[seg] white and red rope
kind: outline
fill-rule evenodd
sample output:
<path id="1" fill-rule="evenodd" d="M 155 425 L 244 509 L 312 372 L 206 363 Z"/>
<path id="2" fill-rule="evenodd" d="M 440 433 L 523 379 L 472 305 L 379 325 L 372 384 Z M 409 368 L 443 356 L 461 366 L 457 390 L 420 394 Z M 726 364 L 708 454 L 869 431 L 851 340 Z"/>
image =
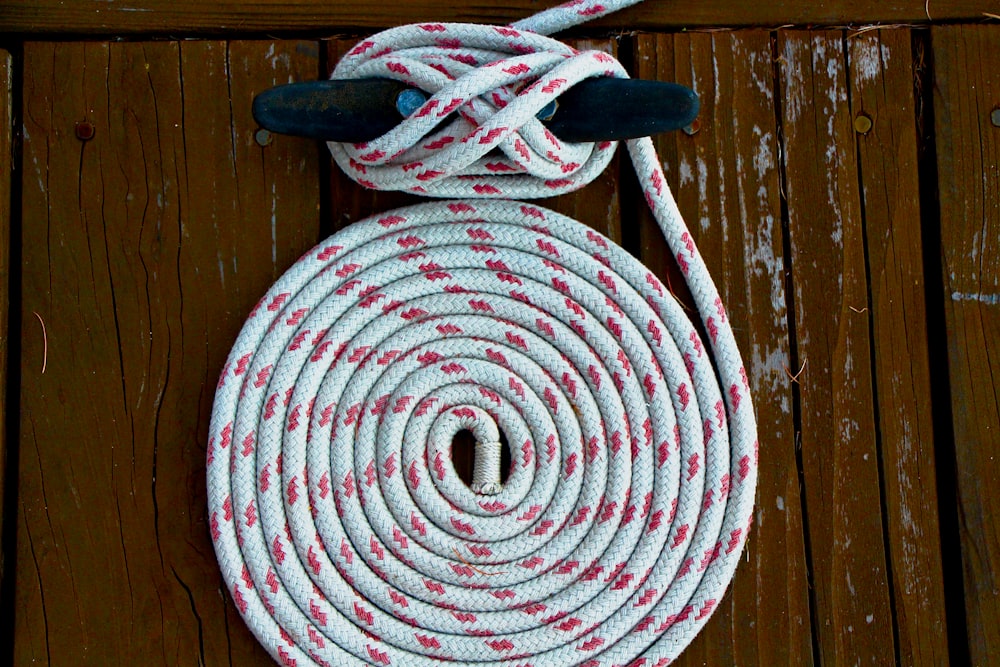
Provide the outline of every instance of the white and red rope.
<path id="1" fill-rule="evenodd" d="M 707 337 L 703 340 L 674 298 L 646 268 L 611 241 L 565 216 L 508 198 L 546 196 L 579 188 L 603 170 L 616 145 L 562 144 L 533 117 L 551 99 L 583 77 L 626 74 L 607 54 L 582 53 L 526 29 L 549 30 L 601 12 L 596 2 L 574 2 L 511 27 L 435 24 L 400 27 L 363 40 L 336 68 L 336 78 L 391 76 L 433 93 L 425 105 L 396 129 L 365 146 L 331 144 L 334 156 L 349 175 L 370 187 L 411 190 L 457 199 L 400 209 L 354 224 L 308 252 L 273 286 L 247 320 L 219 380 L 208 445 L 208 498 L 212 537 L 228 590 L 252 631 L 277 661 L 287 665 L 437 665 L 443 662 L 495 665 L 660 665 L 677 656 L 711 616 L 732 577 L 749 530 L 756 482 L 756 428 L 742 362 L 722 302 L 668 190 L 651 139 L 629 141 L 629 150 L 649 204 L 691 288 Z M 478 440 L 474 487 L 461 482 L 450 459 L 452 437 L 467 428 Z M 499 482 L 500 439 L 505 438 L 513 460 L 508 480 Z M 452 112 L 458 119 L 424 137 Z M 635 1 L 599 4 L 606 12 Z"/>

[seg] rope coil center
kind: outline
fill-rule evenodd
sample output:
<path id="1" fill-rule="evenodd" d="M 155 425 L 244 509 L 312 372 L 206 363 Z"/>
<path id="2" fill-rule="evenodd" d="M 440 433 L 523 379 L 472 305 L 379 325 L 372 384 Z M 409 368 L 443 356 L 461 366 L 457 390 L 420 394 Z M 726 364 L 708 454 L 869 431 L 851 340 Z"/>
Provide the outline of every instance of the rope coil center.
<path id="1" fill-rule="evenodd" d="M 210 527 L 225 583 L 246 622 L 277 662 L 287 665 L 598 665 L 665 665 L 682 651 L 714 612 L 736 568 L 750 525 L 756 480 L 756 430 L 746 376 L 726 312 L 663 178 L 662 168 L 649 138 L 627 142 L 644 194 L 689 284 L 706 336 L 702 335 L 656 276 L 607 238 L 556 212 L 507 197 L 548 196 L 578 188 L 602 171 L 615 145 L 569 145 L 549 136 L 534 115 L 572 83 L 588 76 L 626 74 L 607 54 L 582 53 L 524 28 L 427 23 L 394 29 L 366 39 L 339 63 L 334 77 L 392 76 L 419 86 L 432 96 L 395 130 L 366 145 L 330 145 L 344 171 L 368 187 L 409 190 L 457 199 L 399 209 L 353 224 L 304 255 L 267 293 L 247 319 L 218 382 L 207 454 Z M 628 3 L 578 1 L 529 19 L 528 28 L 554 28 Z M 451 439 L 462 430 L 472 431 L 477 443 L 473 484 L 467 487 L 451 464 Z M 512 455 L 509 477 L 500 483 L 501 433 Z"/>

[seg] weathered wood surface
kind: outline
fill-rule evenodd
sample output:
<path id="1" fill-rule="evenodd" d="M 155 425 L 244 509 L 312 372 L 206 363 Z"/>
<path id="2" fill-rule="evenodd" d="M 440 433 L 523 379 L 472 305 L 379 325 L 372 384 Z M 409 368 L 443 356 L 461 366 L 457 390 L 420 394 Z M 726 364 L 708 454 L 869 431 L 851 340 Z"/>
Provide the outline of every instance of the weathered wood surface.
<path id="1" fill-rule="evenodd" d="M 908 664 L 922 656 L 947 654 L 943 623 L 915 607 L 913 581 L 931 582 L 931 595 L 942 598 L 940 563 L 914 560 L 920 540 L 931 540 L 930 549 L 939 550 L 934 492 L 921 497 L 910 479 L 933 465 L 933 448 L 914 454 L 915 431 L 932 444 L 929 424 L 895 410 L 927 407 L 926 343 L 910 357 L 895 346 L 912 338 L 925 343 L 922 307 L 902 312 L 905 300 L 918 298 L 920 264 L 919 195 L 913 143 L 892 143 L 892 134 L 915 133 L 913 113 L 899 112 L 895 125 L 863 139 L 867 147 L 858 154 L 851 98 L 859 110 L 885 92 L 867 90 L 866 76 L 891 91 L 893 76 L 903 77 L 903 87 L 912 86 L 909 44 L 905 35 L 897 44 L 894 60 L 889 46 L 877 43 L 872 57 L 870 40 L 852 44 L 841 32 L 779 33 L 778 52 L 788 223 L 795 308 L 795 347 L 802 372 L 798 379 L 803 476 L 812 567 L 816 641 L 824 661 L 849 662 L 861 658 L 885 665 L 900 660 Z M 910 206 L 912 228 L 889 208 Z M 899 238 L 899 260 L 883 247 Z M 915 381 L 910 391 L 892 388 L 905 380 Z M 902 613 L 896 598 L 910 603 L 909 615 Z M 849 70 L 847 48 L 854 48 L 854 68 Z M 930 515 L 913 524 L 913 510 Z"/>
<path id="2" fill-rule="evenodd" d="M 872 338 L 878 435 L 882 469 L 880 482 L 890 568 L 893 583 L 892 602 L 899 661 L 905 665 L 948 665 L 947 629 L 939 532 L 935 450 L 922 237 L 921 207 L 911 31 L 899 29 L 868 32 L 847 39 L 850 110 L 856 124 L 870 118 L 872 129 L 857 136 L 869 293 L 868 315 Z"/>
<path id="3" fill-rule="evenodd" d="M 786 176 L 786 189 L 794 291 L 797 353 L 804 370 L 799 377 L 801 408 L 801 442 L 817 615 L 814 627 L 821 654 L 836 662 L 870 654 L 878 665 L 894 662 L 889 580 L 880 498 L 862 216 L 842 33 L 784 33 L 778 45 Z"/>
<path id="4" fill-rule="evenodd" d="M 958 488 L 959 515 L 945 519 L 959 522 L 964 574 L 964 589 L 971 662 L 976 665 L 993 663 L 1000 648 L 1000 501 L 995 483 L 1000 476 L 1000 264 L 1000 128 L 991 123 L 991 113 L 1000 106 L 1000 27 L 957 26 L 936 28 L 931 32 L 936 80 L 934 100 L 938 165 L 944 293 Z"/>
<path id="5" fill-rule="evenodd" d="M 693 87 L 703 101 L 698 132 L 692 136 L 677 132 L 656 138 L 658 150 L 677 201 L 720 289 L 732 321 L 738 323 L 735 332 L 747 366 L 759 422 L 761 462 L 756 519 L 748 547 L 747 562 L 742 563 L 726 601 L 677 664 L 804 665 L 812 663 L 807 567 L 795 449 L 792 382 L 784 370 L 791 366 L 786 307 L 782 218 L 780 202 L 778 131 L 776 122 L 770 34 L 762 30 L 733 33 L 639 36 L 636 64 L 638 77 L 671 80 Z M 660 231 L 639 200 L 639 239 L 642 262 L 677 286 L 678 275 Z"/>
<path id="6" fill-rule="evenodd" d="M 13 88 L 13 62 L 10 52 L 0 48 L 0 425 L 7 424 L 7 403 L 6 399 L 9 340 L 8 323 L 10 251 L 10 233 L 12 200 L 13 164 L 12 138 Z M 7 468 L 7 432 L 0 426 L 0 541 L 5 535 L 4 500 L 6 496 L 6 474 L 17 474 Z M 4 582 L 7 575 L 6 560 L 7 543 L 4 539 L 0 544 L 0 582 Z"/>
<path id="7" fill-rule="evenodd" d="M 0 32 L 67 32 L 111 35 L 144 33 L 175 34 L 179 32 L 237 33 L 300 30 L 330 30 L 337 33 L 345 27 L 362 28 L 386 27 L 428 20 L 509 23 L 556 4 L 562 0 L 511 0 L 501 3 L 480 1 L 459 3 L 449 0 L 409 0 L 405 2 L 386 3 L 379 0 L 356 0 L 352 2 L 331 2 L 327 0 L 270 0 L 248 4 L 234 0 L 206 3 L 193 0 L 135 0 L 111 3 L 101 0 L 6 0 L 0 15 Z M 876 2 L 872 0 L 777 0 L 761 3 L 708 0 L 687 3 L 679 0 L 648 0 L 642 4 L 589 24 L 599 29 L 658 30 L 699 27 L 740 26 L 835 25 L 882 23 L 925 23 L 933 21 L 983 21 L 987 13 L 1000 14 L 1000 0 L 897 0 L 893 2 Z"/>
<path id="8" fill-rule="evenodd" d="M 130 664 L 268 664 L 269 658 L 252 638 L 221 586 L 205 519 L 204 447 L 216 376 L 247 313 L 269 285 L 318 235 L 318 153 L 310 142 L 277 137 L 266 149 L 256 144 L 249 109 L 253 93 L 276 83 L 319 74 L 314 42 L 160 42 L 119 44 L 35 43 L 25 45 L 21 435 L 15 664 L 85 665 Z M 73 130 L 80 120 L 93 124 L 94 138 L 83 144 Z M 47 325 L 47 339 L 42 337 L 35 311 Z"/>

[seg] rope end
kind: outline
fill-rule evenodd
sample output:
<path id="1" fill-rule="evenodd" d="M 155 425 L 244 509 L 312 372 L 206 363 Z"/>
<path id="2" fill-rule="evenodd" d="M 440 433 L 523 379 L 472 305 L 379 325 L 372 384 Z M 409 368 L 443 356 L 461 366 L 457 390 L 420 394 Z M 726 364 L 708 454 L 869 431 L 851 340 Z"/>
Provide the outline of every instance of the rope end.
<path id="1" fill-rule="evenodd" d="M 476 455 L 473 474 L 473 481 L 470 487 L 475 493 L 485 495 L 495 495 L 501 492 L 503 486 L 501 480 L 500 469 L 501 453 L 503 446 L 500 442 L 476 442 Z"/>

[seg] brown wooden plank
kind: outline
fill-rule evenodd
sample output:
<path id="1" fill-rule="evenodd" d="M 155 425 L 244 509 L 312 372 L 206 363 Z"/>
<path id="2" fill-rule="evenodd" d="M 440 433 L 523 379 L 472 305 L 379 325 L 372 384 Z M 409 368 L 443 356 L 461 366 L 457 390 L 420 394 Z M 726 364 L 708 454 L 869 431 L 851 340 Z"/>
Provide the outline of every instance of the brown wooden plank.
<path id="1" fill-rule="evenodd" d="M 15 664 L 271 664 L 235 612 L 221 584 L 206 524 L 204 450 L 215 381 L 243 319 L 273 280 L 297 255 L 316 242 L 318 226 L 318 159 L 312 143 L 279 137 L 264 149 L 256 144 L 249 109 L 253 93 L 274 83 L 317 75 L 315 43 L 277 42 L 162 42 L 154 43 L 30 43 L 25 45 L 23 224 L 23 353 Z M 94 139 L 81 143 L 73 127 L 79 120 L 93 124 Z M 47 339 L 42 337 L 35 311 L 46 323 Z"/>
<path id="2" fill-rule="evenodd" d="M 13 64 L 11 54 L 0 48 L 0 425 L 6 425 L 6 402 L 8 347 L 9 336 L 8 329 L 9 271 L 10 230 L 12 201 L 13 156 L 12 147 Z M 5 428 L 0 428 L 0 535 L 5 535 L 3 528 L 6 518 L 3 513 L 5 493 L 5 477 L 8 471 Z M 0 553 L 0 583 L 5 580 L 5 563 L 6 547 Z"/>
<path id="3" fill-rule="evenodd" d="M 681 82 L 696 89 L 702 101 L 698 132 L 691 137 L 681 132 L 662 135 L 655 140 L 678 203 L 723 295 L 750 377 L 759 425 L 761 463 L 755 524 L 748 545 L 747 562 L 741 563 L 726 601 L 677 664 L 804 665 L 812 663 L 808 582 L 795 451 L 792 383 L 785 370 L 791 365 L 785 295 L 783 236 L 781 220 L 777 130 L 770 35 L 762 30 L 730 33 L 639 36 L 636 55 L 638 77 Z M 662 277 L 670 278 L 675 292 L 679 288 L 661 232 L 643 206 L 639 230 L 642 260 Z"/>
<path id="4" fill-rule="evenodd" d="M 500 23 L 515 21 L 547 7 L 559 4 L 560 0 L 509 0 L 503 3 L 487 2 L 458 3 L 448 0 L 416 0 L 388 4 L 379 0 L 359 0 L 351 3 L 320 0 L 271 0 L 246 4 L 237 0 L 207 3 L 190 0 L 138 0 L 110 3 L 100 0 L 7 0 L 0 15 L 0 32 L 40 32 L 118 34 L 195 32 L 236 33 L 252 31 L 327 30 L 333 27 L 383 27 L 431 20 Z M 658 30 L 718 26 L 833 25 L 880 23 L 926 23 L 930 21 L 983 21 L 985 13 L 1000 14 L 1000 0 L 898 0 L 890 3 L 873 0 L 834 0 L 820 3 L 813 0 L 774 0 L 764 3 L 733 2 L 729 0 L 674 1 L 649 0 L 641 5 L 592 23 L 601 28 Z"/>
<path id="5" fill-rule="evenodd" d="M 821 660 L 833 664 L 852 663 L 859 659 L 887 665 L 894 662 L 894 635 L 880 493 L 865 255 L 854 129 L 849 107 L 843 32 L 780 32 L 778 45 L 787 196 L 798 357 L 805 366 L 798 380 L 801 399 L 801 441 L 818 639 Z"/>
<path id="6" fill-rule="evenodd" d="M 538 201 L 543 205 L 580 221 L 603 233 L 617 242 L 621 242 L 620 202 L 618 186 L 619 156 L 616 155 L 604 173 L 583 189 L 570 194 Z M 335 229 L 340 229 L 349 224 L 365 217 L 394 208 L 433 200 L 403 192 L 384 192 L 369 190 L 360 186 L 343 173 L 331 159 L 330 199 L 331 215 Z M 590 40 L 579 39 L 568 41 L 575 48 L 582 50 L 598 50 L 617 56 L 617 41 L 610 39 Z M 357 44 L 357 39 L 338 39 L 329 41 L 328 59 L 330 72 L 341 57 Z"/>
<path id="7" fill-rule="evenodd" d="M 869 315 L 872 325 L 883 477 L 900 660 L 904 665 L 945 665 L 949 662 L 939 529 L 924 277 L 912 44 L 910 29 L 870 31 L 848 39 L 851 89 L 851 112 L 856 123 L 871 119 L 871 130 L 858 136 L 858 156 L 861 179 L 871 301 Z"/>
<path id="8" fill-rule="evenodd" d="M 934 99 L 940 199 L 943 271 L 949 366 L 958 479 L 958 503 L 959 521 L 969 642 L 972 664 L 991 664 L 1000 649 L 1000 501 L 994 486 L 1000 474 L 1000 361 L 1000 128 L 991 122 L 991 113 L 1000 107 L 1000 29 L 994 27 L 957 26 L 935 28 L 932 32 L 935 78 Z"/>

